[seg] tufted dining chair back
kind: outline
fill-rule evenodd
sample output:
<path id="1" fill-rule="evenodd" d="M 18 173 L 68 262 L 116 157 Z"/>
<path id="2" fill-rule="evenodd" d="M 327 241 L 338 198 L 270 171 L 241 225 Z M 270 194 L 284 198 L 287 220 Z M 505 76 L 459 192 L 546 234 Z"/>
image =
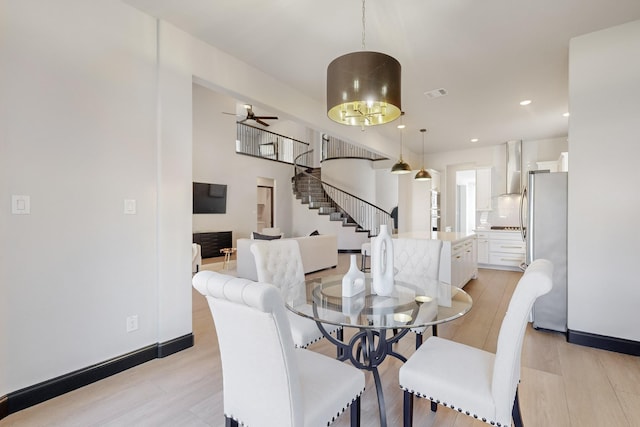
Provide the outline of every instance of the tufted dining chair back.
<path id="1" fill-rule="evenodd" d="M 440 260 L 442 245 L 442 241 L 438 240 L 403 238 L 392 239 L 394 250 L 394 268 L 398 270 L 394 279 L 415 285 L 424 291 L 426 295 L 437 296 L 437 287 L 439 278 Z"/>
<path id="2" fill-rule="evenodd" d="M 297 240 L 285 240 L 257 241 L 251 245 L 250 249 L 254 256 L 258 281 L 272 284 L 278 288 L 283 298 L 286 302 L 300 306 L 304 305 L 306 296 L 304 268 Z M 314 321 L 289 311 L 288 315 L 295 347 L 305 348 L 325 337 Z M 338 333 L 338 339 L 342 337 L 342 329 L 339 325 L 322 323 L 324 328 L 328 333 Z M 307 313 L 312 314 L 312 307 L 307 305 Z"/>
<path id="3" fill-rule="evenodd" d="M 301 298 L 304 290 L 304 284 L 305 280 L 303 264 L 298 243 L 296 240 L 288 239 L 283 240 L 257 241 L 251 245 L 250 249 L 253 254 L 256 263 L 257 277 L 259 282 L 270 283 L 278 287 L 285 301 L 292 302 Z"/>
<path id="4" fill-rule="evenodd" d="M 398 238 L 392 240 L 394 248 L 394 267 L 397 271 L 395 279 L 403 282 L 412 284 L 421 289 L 423 294 L 433 297 L 438 297 L 440 261 L 442 245 L 442 241 L 438 240 L 424 239 Z M 416 334 L 416 349 L 422 344 L 425 327 L 413 328 L 411 331 Z M 437 325 L 432 325 L 432 334 L 437 336 Z"/>
<path id="5" fill-rule="evenodd" d="M 352 425 L 359 425 L 360 396 L 364 388 L 364 376 L 361 371 L 351 366 L 317 353 L 294 348 L 286 309 L 279 291 L 272 285 L 226 275 L 211 271 L 201 271 L 193 277 L 193 287 L 206 297 L 213 317 L 219 346 L 223 377 L 224 414 L 227 426 L 295 427 L 328 425 L 351 404 Z"/>

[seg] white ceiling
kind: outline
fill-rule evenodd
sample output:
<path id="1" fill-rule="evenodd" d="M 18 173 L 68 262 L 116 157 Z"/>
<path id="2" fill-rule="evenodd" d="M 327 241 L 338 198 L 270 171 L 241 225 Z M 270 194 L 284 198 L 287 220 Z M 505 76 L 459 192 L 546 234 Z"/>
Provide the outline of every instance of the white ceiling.
<path id="1" fill-rule="evenodd" d="M 420 128 L 428 128 L 425 152 L 430 153 L 499 144 L 511 139 L 532 140 L 567 136 L 568 119 L 562 116 L 568 109 L 568 47 L 572 37 L 640 19 L 640 0 L 368 0 L 366 4 L 366 49 L 386 53 L 396 58 L 402 64 L 402 106 L 406 127 L 403 140 L 414 153 L 422 150 Z M 356 0 L 123 0 L 129 4 L 166 21 L 256 67 L 324 104 L 326 96 L 326 67 L 333 59 L 346 53 L 361 50 L 362 34 L 362 1 Z M 397 140 L 398 132 L 394 123 L 374 128 L 391 139 Z M 449 93 L 445 97 L 429 99 L 424 92 L 444 87 Z M 531 105 L 521 108 L 519 101 L 531 99 Z M 470 138 L 479 138 L 479 143 L 471 143 Z M 256 114 L 270 113 L 255 109 Z"/>

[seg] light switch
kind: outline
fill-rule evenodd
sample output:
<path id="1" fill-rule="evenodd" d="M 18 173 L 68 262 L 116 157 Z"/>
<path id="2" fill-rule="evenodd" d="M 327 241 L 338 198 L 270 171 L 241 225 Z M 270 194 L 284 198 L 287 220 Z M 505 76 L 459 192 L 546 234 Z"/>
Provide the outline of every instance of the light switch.
<path id="1" fill-rule="evenodd" d="M 30 196 L 26 195 L 12 195 L 12 214 L 30 214 Z"/>
<path id="2" fill-rule="evenodd" d="M 136 214 L 136 200 L 134 199 L 125 199 L 124 202 L 124 214 Z"/>

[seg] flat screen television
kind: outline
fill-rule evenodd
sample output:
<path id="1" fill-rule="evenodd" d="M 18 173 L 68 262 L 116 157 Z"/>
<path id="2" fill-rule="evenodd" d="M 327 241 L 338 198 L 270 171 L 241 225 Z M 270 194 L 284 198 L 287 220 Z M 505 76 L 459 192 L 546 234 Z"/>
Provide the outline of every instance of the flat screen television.
<path id="1" fill-rule="evenodd" d="M 227 185 L 193 182 L 193 214 L 222 214 L 226 213 Z"/>

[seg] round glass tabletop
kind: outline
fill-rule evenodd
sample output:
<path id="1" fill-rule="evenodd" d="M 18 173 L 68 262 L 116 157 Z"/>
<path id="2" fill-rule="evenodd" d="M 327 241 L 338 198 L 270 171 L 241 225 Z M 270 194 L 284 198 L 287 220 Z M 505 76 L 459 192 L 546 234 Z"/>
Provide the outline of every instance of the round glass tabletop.
<path id="1" fill-rule="evenodd" d="M 443 283 L 438 284 L 438 295 L 426 295 L 417 287 L 407 283 L 395 281 L 393 293 L 389 296 L 378 296 L 371 291 L 372 279 L 367 274 L 364 291 L 351 297 L 342 297 L 342 276 L 332 276 L 307 280 L 304 292 L 297 296 L 295 301 L 287 301 L 287 307 L 293 312 L 320 322 L 350 327 L 381 329 L 394 329 L 424 327 L 453 320 L 466 314 L 472 308 L 472 298 L 462 289 Z"/>

